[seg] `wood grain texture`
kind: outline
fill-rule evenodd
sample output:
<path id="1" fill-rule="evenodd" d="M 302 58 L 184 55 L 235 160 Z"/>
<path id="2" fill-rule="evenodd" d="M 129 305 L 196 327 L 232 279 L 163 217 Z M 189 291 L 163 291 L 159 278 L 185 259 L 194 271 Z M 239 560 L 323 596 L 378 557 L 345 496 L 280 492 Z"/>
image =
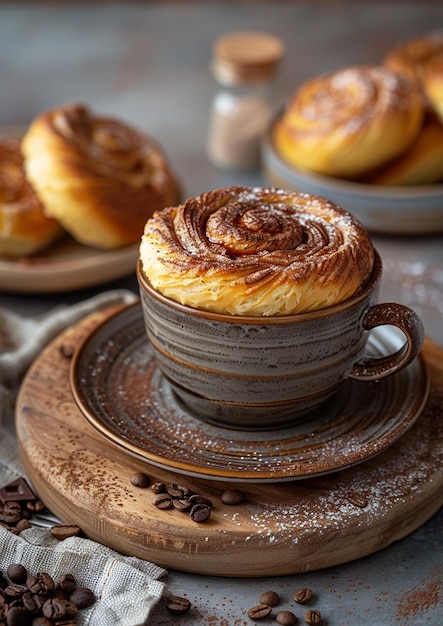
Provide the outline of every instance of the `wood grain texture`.
<path id="1" fill-rule="evenodd" d="M 357 466 L 323 477 L 291 482 L 261 484 L 220 482 L 193 478 L 152 467 L 116 448 L 89 425 L 75 403 L 69 380 L 70 356 L 82 339 L 116 310 L 110 309 L 89 316 L 57 337 L 34 362 L 23 382 L 17 402 L 16 427 L 21 456 L 29 479 L 47 506 L 64 521 L 78 524 L 87 536 L 125 554 L 134 555 L 170 568 L 201 574 L 246 577 L 281 575 L 319 569 L 344 563 L 375 552 L 404 537 L 428 520 L 443 505 L 443 424 L 441 418 L 443 407 L 443 351 L 427 339 L 422 352 L 431 374 L 431 391 L 426 407 L 414 426 L 395 444 L 379 455 Z M 214 504 L 209 521 L 197 524 L 185 513 L 175 510 L 160 510 L 152 504 L 152 491 L 132 486 L 129 478 L 137 471 L 145 471 L 153 482 L 179 483 L 211 499 Z M 223 505 L 219 497 L 229 487 L 240 488 L 246 493 L 247 502 L 234 506 Z"/>

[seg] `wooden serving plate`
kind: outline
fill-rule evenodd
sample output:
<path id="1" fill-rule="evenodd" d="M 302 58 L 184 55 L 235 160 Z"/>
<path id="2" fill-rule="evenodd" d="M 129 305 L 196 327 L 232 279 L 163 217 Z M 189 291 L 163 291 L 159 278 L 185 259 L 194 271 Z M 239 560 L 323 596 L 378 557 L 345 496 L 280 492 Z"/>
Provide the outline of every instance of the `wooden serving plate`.
<path id="1" fill-rule="evenodd" d="M 17 438 L 27 476 L 46 505 L 65 522 L 78 524 L 87 536 L 123 553 L 140 557 L 166 567 L 200 574 L 245 577 L 284 575 L 338 565 L 372 553 L 409 534 L 430 518 L 443 505 L 443 419 L 443 351 L 427 339 L 422 354 L 429 371 L 431 388 L 426 405 L 416 422 L 388 449 L 359 464 L 322 476 L 285 482 L 235 482 L 188 476 L 149 463 L 114 444 L 86 420 L 75 399 L 70 379 L 72 357 L 80 343 L 118 310 L 114 308 L 92 314 L 57 337 L 34 362 L 23 382 L 17 402 L 16 417 Z M 132 486 L 130 478 L 137 470 L 147 473 L 153 482 L 179 483 L 212 500 L 213 506 L 209 520 L 203 523 L 194 522 L 186 513 L 175 510 L 160 510 L 152 504 L 152 491 Z M 219 496 L 230 487 L 243 490 L 247 502 L 233 506 L 223 504 Z"/>

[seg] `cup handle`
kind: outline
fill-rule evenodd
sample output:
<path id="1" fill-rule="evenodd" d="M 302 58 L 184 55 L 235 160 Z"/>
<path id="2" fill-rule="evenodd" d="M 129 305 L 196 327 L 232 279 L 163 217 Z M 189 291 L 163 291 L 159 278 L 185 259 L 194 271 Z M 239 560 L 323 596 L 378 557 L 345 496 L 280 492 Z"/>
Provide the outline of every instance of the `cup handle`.
<path id="1" fill-rule="evenodd" d="M 406 337 L 406 342 L 398 351 L 390 355 L 372 358 L 368 357 L 354 365 L 348 376 L 349 378 L 364 381 L 373 381 L 385 378 L 407 366 L 416 358 L 423 344 L 425 333 L 423 324 L 419 316 L 411 309 L 403 305 L 395 303 L 382 303 L 372 306 L 365 314 L 363 320 L 363 329 L 370 330 L 381 325 L 393 325 L 400 329 Z"/>

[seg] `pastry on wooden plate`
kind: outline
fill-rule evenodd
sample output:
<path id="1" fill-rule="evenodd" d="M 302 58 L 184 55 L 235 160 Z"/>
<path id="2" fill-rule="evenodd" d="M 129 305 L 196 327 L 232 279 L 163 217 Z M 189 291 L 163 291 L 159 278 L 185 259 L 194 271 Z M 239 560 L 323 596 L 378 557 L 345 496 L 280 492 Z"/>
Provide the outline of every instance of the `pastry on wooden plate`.
<path id="1" fill-rule="evenodd" d="M 0 135 L 0 256 L 16 258 L 34 254 L 47 247 L 56 239 L 61 236 L 63 232 L 56 220 L 45 215 L 43 206 L 33 188 L 26 178 L 23 163 L 23 158 L 20 148 L 20 140 L 6 135 Z"/>
<path id="2" fill-rule="evenodd" d="M 154 288 L 170 299 L 189 306 L 232 315 L 253 316 L 289 315 L 324 308 L 346 300 L 362 286 L 371 274 L 374 258 L 373 248 L 367 232 L 352 215 L 324 198 L 273 188 L 229 187 L 206 192 L 178 206 L 163 209 L 148 220 L 140 247 L 140 257 L 144 273 Z"/>
<path id="3" fill-rule="evenodd" d="M 274 128 L 274 144 L 281 157 L 292 166 L 326 175 L 348 179 L 354 179 L 390 161 L 406 150 L 416 138 L 420 130 L 424 114 L 424 107 L 421 89 L 417 85 L 387 68 L 379 66 L 348 66 L 328 74 L 316 77 L 302 84 L 292 96 Z"/>
<path id="4" fill-rule="evenodd" d="M 146 221 L 155 211 L 177 201 L 177 184 L 165 155 L 154 140 L 123 122 L 112 117 L 97 116 L 85 106 L 73 104 L 46 111 L 34 119 L 23 139 L 22 148 L 25 158 L 26 173 L 44 205 L 46 214 L 56 219 L 79 242 L 102 249 L 113 249 L 139 241 Z"/>

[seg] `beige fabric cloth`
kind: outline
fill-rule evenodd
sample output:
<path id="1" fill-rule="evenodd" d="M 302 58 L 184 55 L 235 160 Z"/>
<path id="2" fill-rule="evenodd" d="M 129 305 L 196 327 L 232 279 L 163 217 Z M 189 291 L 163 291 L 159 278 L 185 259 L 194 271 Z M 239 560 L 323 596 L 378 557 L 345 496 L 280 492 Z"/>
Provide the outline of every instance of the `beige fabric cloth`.
<path id="1" fill-rule="evenodd" d="M 20 562 L 32 573 L 45 571 L 56 579 L 64 573 L 73 573 L 79 585 L 89 587 L 98 596 L 98 601 L 90 608 L 80 611 L 78 626 L 137 626 L 148 623 L 150 611 L 165 593 L 165 583 L 161 580 L 167 575 L 164 569 L 141 559 L 123 556 L 100 544 L 84 538 L 71 538 L 61 541 L 53 538 L 49 530 L 35 527 L 23 531 L 17 536 L 0 526 L 0 571 L 4 572 L 11 563 Z M 81 303 L 70 306 L 63 305 L 43 315 L 36 317 L 25 317 L 0 308 L 0 487 L 25 474 L 19 456 L 15 437 L 14 418 L 15 396 L 26 370 L 45 345 L 65 328 L 98 309 L 116 304 L 135 301 L 136 295 L 126 290 L 116 290 L 106 292 Z"/>

